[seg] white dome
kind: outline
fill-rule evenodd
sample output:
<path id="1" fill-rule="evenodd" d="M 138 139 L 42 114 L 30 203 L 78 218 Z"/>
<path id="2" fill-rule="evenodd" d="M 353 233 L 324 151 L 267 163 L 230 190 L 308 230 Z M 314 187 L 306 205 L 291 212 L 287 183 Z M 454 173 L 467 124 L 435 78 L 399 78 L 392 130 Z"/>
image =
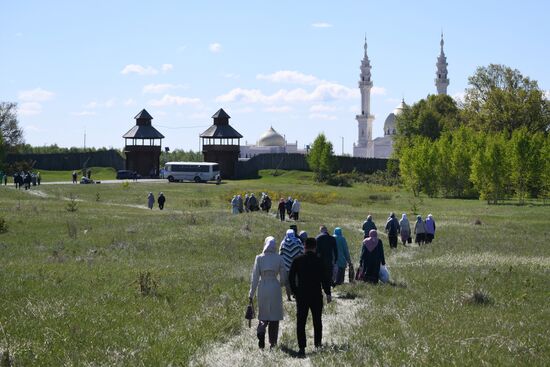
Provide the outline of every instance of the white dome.
<path id="1" fill-rule="evenodd" d="M 257 145 L 265 147 L 270 146 L 281 146 L 281 147 L 286 145 L 286 142 L 283 136 L 278 133 L 271 127 L 269 127 L 271 128 L 264 133 L 263 133 L 260 138 Z"/>
<path id="2" fill-rule="evenodd" d="M 384 135 L 395 135 L 396 133 L 396 117 L 402 113 L 403 109 L 405 106 L 404 100 L 402 100 L 400 104 L 395 108 L 393 112 L 388 115 L 385 121 L 384 126 Z"/>

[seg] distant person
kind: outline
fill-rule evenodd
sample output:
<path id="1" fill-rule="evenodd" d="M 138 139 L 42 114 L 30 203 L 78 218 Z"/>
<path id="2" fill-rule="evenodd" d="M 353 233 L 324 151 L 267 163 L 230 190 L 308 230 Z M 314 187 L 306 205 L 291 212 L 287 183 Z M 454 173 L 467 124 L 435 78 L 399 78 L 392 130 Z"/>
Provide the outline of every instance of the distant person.
<path id="1" fill-rule="evenodd" d="M 264 193 L 262 197 L 261 203 L 260 206 L 264 212 L 269 213 L 270 210 L 272 205 L 271 199 L 268 194 L 266 194 Z"/>
<path id="2" fill-rule="evenodd" d="M 369 237 L 363 240 L 360 264 L 363 270 L 363 280 L 366 282 L 376 284 L 379 280 L 380 266 L 385 264 L 383 245 L 382 241 L 378 238 L 376 229 L 369 232 Z"/>
<path id="3" fill-rule="evenodd" d="M 239 214 L 238 201 L 237 195 L 234 195 L 231 201 L 232 214 Z"/>
<path id="4" fill-rule="evenodd" d="M 321 260 L 325 268 L 325 273 L 326 271 L 328 279 L 332 279 L 333 269 L 334 271 L 334 266 L 338 259 L 338 254 L 336 240 L 333 236 L 330 235 L 326 226 L 322 225 L 320 228 L 320 232 L 316 239 L 316 251 L 318 256 Z"/>
<path id="5" fill-rule="evenodd" d="M 77 183 L 77 173 L 78 172 L 74 171 L 72 173 L 72 183 L 75 184 Z"/>
<path id="6" fill-rule="evenodd" d="M 291 264 L 296 257 L 304 253 L 304 246 L 299 238 L 296 237 L 295 233 L 292 229 L 288 229 L 285 236 L 280 244 L 279 253 L 282 257 L 284 264 L 286 273 L 290 271 Z M 287 298 L 290 302 L 292 293 L 290 286 L 288 282 L 285 283 Z"/>
<path id="7" fill-rule="evenodd" d="M 218 173 L 215 177 L 216 185 L 220 185 L 221 183 L 221 175 L 219 174 Z"/>
<path id="8" fill-rule="evenodd" d="M 298 237 L 298 228 L 296 224 L 292 224 L 288 227 L 293 230 L 296 237 Z"/>
<path id="9" fill-rule="evenodd" d="M 134 182 L 137 182 L 138 176 L 137 172 L 135 171 L 133 171 L 132 174 L 132 178 Z"/>
<path id="10" fill-rule="evenodd" d="M 41 181 L 41 176 L 40 172 L 37 172 L 36 176 L 37 182 L 37 183 L 40 187 Z"/>
<path id="11" fill-rule="evenodd" d="M 6 174 L 4 174 L 3 181 L 5 186 L 7 185 L 8 179 L 8 175 Z"/>
<path id="12" fill-rule="evenodd" d="M 335 285 L 340 285 L 344 283 L 345 274 L 345 270 L 347 265 L 351 265 L 351 262 L 348 245 L 340 227 L 336 227 L 334 231 L 334 238 L 336 239 L 337 251 L 338 254 L 336 263 L 337 267 L 336 275 L 334 281 Z"/>
<path id="13" fill-rule="evenodd" d="M 399 223 L 400 231 L 400 238 L 403 245 L 405 247 L 407 242 L 411 243 L 411 230 L 409 221 L 407 217 L 406 213 L 403 213 L 401 219 Z"/>
<path id="14" fill-rule="evenodd" d="M 395 214 L 392 212 L 389 217 L 386 223 L 385 230 L 388 235 L 388 239 L 390 246 L 391 249 L 397 248 L 397 239 L 399 231 L 400 231 L 399 224 L 398 220 L 395 218 Z"/>
<path id="15" fill-rule="evenodd" d="M 30 173 L 29 171 L 29 173 L 31 180 L 32 186 L 36 186 L 37 184 L 37 177 L 34 173 Z"/>
<path id="16" fill-rule="evenodd" d="M 415 244 L 416 242 L 419 246 L 423 244 L 424 245 L 426 232 L 425 225 L 420 215 L 417 215 L 417 220 L 415 224 L 414 230 L 415 238 Z"/>
<path id="17" fill-rule="evenodd" d="M 427 243 L 431 243 L 435 236 L 436 225 L 434 220 L 432 214 L 428 214 L 428 215 L 425 222 L 425 231 L 426 229 L 425 242 Z"/>
<path id="18" fill-rule="evenodd" d="M 241 194 L 237 195 L 237 199 L 238 209 L 239 213 L 243 213 L 244 211 L 244 205 L 243 200 Z"/>
<path id="19" fill-rule="evenodd" d="M 308 237 L 308 235 L 306 231 L 302 230 L 301 232 L 300 230 L 299 236 L 298 236 L 300 240 L 301 240 L 303 245 L 305 245 L 305 242 Z"/>
<path id="20" fill-rule="evenodd" d="M 149 192 L 148 197 L 148 208 L 152 210 L 154 206 L 155 200 L 154 194 L 151 192 Z"/>
<path id="21" fill-rule="evenodd" d="M 30 189 L 31 185 L 32 178 L 30 173 L 28 172 L 26 172 L 24 176 L 24 184 L 25 190 L 29 190 Z"/>
<path id="22" fill-rule="evenodd" d="M 300 220 L 299 219 L 299 213 L 301 209 L 301 205 L 299 201 L 296 198 L 293 202 L 291 210 L 291 217 L 296 221 Z"/>
<path id="23" fill-rule="evenodd" d="M 285 200 L 282 198 L 281 198 L 278 205 L 278 217 L 280 220 L 281 221 L 285 221 L 286 205 Z"/>
<path id="24" fill-rule="evenodd" d="M 265 339 L 266 329 L 268 330 L 270 346 L 273 348 L 277 344 L 278 338 L 279 321 L 283 319 L 283 307 L 282 300 L 281 283 L 286 283 L 286 271 L 284 267 L 283 258 L 276 253 L 276 243 L 274 237 L 270 236 L 265 239 L 262 254 L 256 256 L 252 272 L 251 281 L 251 285 L 249 293 L 249 302 L 252 303 L 257 288 L 258 290 L 257 302 L 258 304 L 258 317 L 259 323 L 257 329 L 258 345 L 262 350 L 265 346 Z"/>
<path id="25" fill-rule="evenodd" d="M 375 229 L 373 230 L 377 230 L 377 228 L 373 220 L 372 215 L 369 214 L 367 217 L 365 222 L 363 223 L 362 228 L 364 232 L 364 238 L 367 238 L 369 235 L 370 230 Z"/>
<path id="26" fill-rule="evenodd" d="M 292 211 L 293 199 L 289 196 L 287 200 L 286 199 L 285 207 L 287 215 L 292 219 L 291 213 Z"/>
<path id="27" fill-rule="evenodd" d="M 248 203 L 249 205 L 249 209 L 251 212 L 258 211 L 259 209 L 259 205 L 258 200 L 255 196 L 254 193 L 251 193 L 249 199 Z"/>
<path id="28" fill-rule="evenodd" d="M 248 213 L 250 210 L 249 206 L 249 202 L 250 198 L 248 193 L 245 194 L 244 205 L 245 211 Z"/>
<path id="29" fill-rule="evenodd" d="M 160 210 L 163 210 L 165 203 L 166 199 L 163 193 L 164 192 L 160 192 L 160 193 L 157 200 L 159 207 Z"/>
<path id="30" fill-rule="evenodd" d="M 91 176 L 92 172 L 91 169 L 88 169 L 87 172 L 87 178 L 91 180 Z"/>
<path id="31" fill-rule="evenodd" d="M 306 335 L 305 328 L 309 311 L 311 310 L 314 332 L 314 343 L 315 347 L 322 347 L 322 319 L 323 297 L 321 287 L 324 291 L 327 298 L 327 304 L 332 301 L 330 284 L 331 284 L 330 278 L 325 271 L 323 262 L 316 254 L 317 243 L 315 238 L 307 238 L 305 246 L 305 251 L 304 255 L 298 256 L 292 263 L 289 274 L 290 287 L 293 293 L 296 297 L 297 311 L 297 336 L 299 349 L 298 353 L 299 357 L 305 357 L 306 339 Z"/>

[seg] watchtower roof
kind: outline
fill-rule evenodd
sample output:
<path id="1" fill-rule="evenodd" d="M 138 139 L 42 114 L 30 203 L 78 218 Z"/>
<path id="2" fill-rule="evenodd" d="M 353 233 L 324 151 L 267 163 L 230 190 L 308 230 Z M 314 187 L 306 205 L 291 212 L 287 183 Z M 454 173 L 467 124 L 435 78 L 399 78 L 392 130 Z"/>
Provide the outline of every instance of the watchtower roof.
<path id="1" fill-rule="evenodd" d="M 214 124 L 201 134 L 200 135 L 201 138 L 242 138 L 243 136 L 232 127 L 229 124 L 229 120 L 230 116 L 221 108 L 211 117 L 214 119 Z"/>
<path id="2" fill-rule="evenodd" d="M 123 138 L 128 139 L 163 139 L 165 136 L 153 127 L 151 121 L 154 118 L 144 109 L 135 116 L 136 124 L 135 126 L 131 128 L 128 132 L 123 135 Z"/>

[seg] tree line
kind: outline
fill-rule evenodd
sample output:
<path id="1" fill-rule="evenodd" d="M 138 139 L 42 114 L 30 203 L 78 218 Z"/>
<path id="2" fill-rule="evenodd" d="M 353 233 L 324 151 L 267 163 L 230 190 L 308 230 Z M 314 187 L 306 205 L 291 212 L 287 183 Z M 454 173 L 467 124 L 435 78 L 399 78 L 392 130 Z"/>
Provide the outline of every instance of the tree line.
<path id="1" fill-rule="evenodd" d="M 486 67 L 480 67 L 469 79 L 469 87 L 465 93 L 464 100 L 458 102 L 446 95 L 432 95 L 410 106 L 406 106 L 397 118 L 397 135 L 395 141 L 394 157 L 399 160 L 400 173 L 403 184 L 416 195 L 423 193 L 429 196 L 460 197 L 478 197 L 492 203 L 514 196 L 522 203 L 528 198 L 550 198 L 550 104 L 544 91 L 538 87 L 537 82 L 506 66 L 493 64 Z"/>

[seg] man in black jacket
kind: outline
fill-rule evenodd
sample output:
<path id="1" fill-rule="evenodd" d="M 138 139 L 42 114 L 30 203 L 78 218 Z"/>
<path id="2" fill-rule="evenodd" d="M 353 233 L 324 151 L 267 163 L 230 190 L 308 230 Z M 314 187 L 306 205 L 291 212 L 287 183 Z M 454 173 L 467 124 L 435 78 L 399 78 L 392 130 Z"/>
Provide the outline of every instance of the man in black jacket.
<path id="1" fill-rule="evenodd" d="M 289 273 L 289 280 L 291 289 L 296 298 L 297 308 L 297 334 L 299 349 L 299 357 L 305 357 L 306 337 L 305 327 L 309 310 L 311 310 L 314 330 L 314 339 L 315 347 L 321 347 L 322 337 L 322 318 L 323 298 L 321 286 L 326 295 L 328 304 L 332 301 L 331 294 L 330 279 L 321 260 L 316 253 L 317 241 L 313 238 L 308 238 L 305 243 L 305 253 L 295 258 L 292 263 Z"/>
<path id="2" fill-rule="evenodd" d="M 333 267 L 337 260 L 338 254 L 336 240 L 334 237 L 329 234 L 326 226 L 322 225 L 320 228 L 320 234 L 316 237 L 317 245 L 317 252 L 318 256 L 322 261 L 325 267 L 325 271 L 327 272 L 332 285 L 335 285 L 332 281 Z"/>

